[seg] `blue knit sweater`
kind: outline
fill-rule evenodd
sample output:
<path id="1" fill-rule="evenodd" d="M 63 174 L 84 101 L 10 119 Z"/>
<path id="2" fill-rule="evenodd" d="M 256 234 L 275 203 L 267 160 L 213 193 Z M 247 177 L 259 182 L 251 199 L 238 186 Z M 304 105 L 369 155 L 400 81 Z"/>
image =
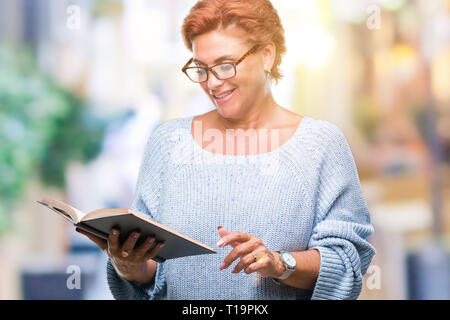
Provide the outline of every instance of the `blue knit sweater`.
<path id="1" fill-rule="evenodd" d="M 158 264 L 155 280 L 147 284 L 132 282 L 120 278 L 109 260 L 107 266 L 107 276 L 110 289 L 115 299 L 213 299 L 217 300 L 238 299 L 357 299 L 362 289 L 362 279 L 375 253 L 375 249 L 366 239 L 373 231 L 367 205 L 363 195 L 356 167 L 351 150 L 343 133 L 337 126 L 327 121 L 305 116 L 291 138 L 278 148 L 268 153 L 238 156 L 215 154 L 201 148 L 193 138 L 191 132 L 192 117 L 170 120 L 159 125 L 153 132 L 147 144 L 141 165 L 134 199 L 131 209 L 144 214 L 166 226 L 214 248 L 217 253 L 173 259 Z M 252 234 L 261 239 L 269 250 L 301 251 L 316 247 L 320 253 L 320 271 L 314 290 L 304 290 L 282 284 L 278 285 L 269 278 L 260 277 L 257 273 L 247 274 L 242 271 L 238 274 L 230 273 L 239 258 L 227 269 L 219 270 L 220 264 L 232 248 L 228 246 L 221 248 L 215 246 L 220 237 L 217 231 L 219 224 L 231 231 L 238 231 Z"/>

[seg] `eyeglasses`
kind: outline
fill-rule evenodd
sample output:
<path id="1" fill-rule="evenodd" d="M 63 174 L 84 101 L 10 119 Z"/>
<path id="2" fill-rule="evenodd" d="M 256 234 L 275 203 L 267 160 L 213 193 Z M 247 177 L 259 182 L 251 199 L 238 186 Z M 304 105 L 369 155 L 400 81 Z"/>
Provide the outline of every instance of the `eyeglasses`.
<path id="1" fill-rule="evenodd" d="M 255 45 L 245 54 L 238 60 L 234 62 L 219 63 L 211 67 L 205 66 L 200 66 L 188 67 L 194 60 L 194 58 L 191 58 L 182 69 L 182 72 L 185 73 L 190 80 L 197 83 L 207 82 L 209 78 L 209 70 L 217 79 L 222 80 L 230 79 L 236 75 L 236 66 L 242 62 L 246 58 L 252 54 L 258 49 L 258 45 Z"/>

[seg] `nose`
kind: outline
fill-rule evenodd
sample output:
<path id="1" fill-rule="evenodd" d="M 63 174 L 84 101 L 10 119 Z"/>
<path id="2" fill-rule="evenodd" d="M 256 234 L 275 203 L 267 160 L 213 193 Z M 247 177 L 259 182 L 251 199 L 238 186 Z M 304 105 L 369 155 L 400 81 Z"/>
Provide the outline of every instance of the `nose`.
<path id="1" fill-rule="evenodd" d="M 207 84 L 207 88 L 208 88 L 210 92 L 213 91 L 218 88 L 223 84 L 224 80 L 219 80 L 210 70 L 209 72 Z"/>

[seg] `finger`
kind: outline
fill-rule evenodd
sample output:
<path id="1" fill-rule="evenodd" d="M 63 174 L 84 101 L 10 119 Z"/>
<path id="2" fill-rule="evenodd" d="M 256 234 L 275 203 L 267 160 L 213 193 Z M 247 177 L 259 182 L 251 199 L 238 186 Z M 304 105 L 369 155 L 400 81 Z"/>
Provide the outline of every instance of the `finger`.
<path id="1" fill-rule="evenodd" d="M 220 239 L 217 243 L 217 246 L 222 247 L 227 245 L 234 241 L 241 243 L 241 242 L 245 242 L 251 239 L 252 236 L 246 233 L 240 232 L 233 232 L 229 234 Z"/>
<path id="2" fill-rule="evenodd" d="M 77 228 L 76 227 L 76 231 L 84 235 L 90 239 L 92 241 L 99 247 L 103 250 L 104 250 L 108 247 L 107 246 L 106 240 L 103 239 L 85 231 L 81 229 Z"/>
<path id="3" fill-rule="evenodd" d="M 253 252 L 251 252 L 240 259 L 239 263 L 236 265 L 232 271 L 232 273 L 239 273 L 242 269 L 246 268 L 251 264 L 255 262 L 255 256 Z"/>
<path id="4" fill-rule="evenodd" d="M 139 259 L 140 258 L 144 256 L 153 244 L 155 240 L 155 238 L 153 237 L 148 237 L 144 242 L 144 243 L 137 248 L 135 250 L 135 258 Z"/>
<path id="5" fill-rule="evenodd" d="M 234 262 L 237 258 L 242 257 L 243 257 L 248 254 L 255 250 L 255 249 L 263 243 L 257 238 L 252 238 L 252 239 L 235 247 L 224 259 L 223 264 L 222 263 L 220 270 L 225 269 Z"/>
<path id="6" fill-rule="evenodd" d="M 255 255 L 256 255 L 256 261 L 254 261 L 244 268 L 244 273 L 249 274 L 255 272 L 260 271 L 265 268 L 267 268 L 270 263 L 269 255 L 268 255 L 267 251 L 262 251 L 255 254 L 254 253 L 253 260 Z"/>
<path id="7" fill-rule="evenodd" d="M 137 232 L 132 232 L 123 245 L 121 249 L 121 254 L 123 258 L 125 258 L 129 256 L 131 254 L 138 239 L 140 234 Z"/>
<path id="8" fill-rule="evenodd" d="M 221 238 L 222 238 L 230 234 L 232 233 L 225 228 L 226 227 L 218 226 L 218 231 Z M 233 248 L 239 244 L 239 242 L 235 241 L 231 242 L 230 243 L 230 244 Z"/>
<path id="9" fill-rule="evenodd" d="M 144 259 L 145 261 L 153 258 L 158 255 L 158 253 L 162 248 L 165 244 L 164 242 L 158 242 L 155 246 L 151 251 L 144 255 Z"/>
<path id="10" fill-rule="evenodd" d="M 120 233 L 118 229 L 114 229 L 114 227 L 109 234 L 108 237 L 108 251 L 113 254 L 114 254 L 118 251 L 119 247 L 119 235 Z"/>
<path id="11" fill-rule="evenodd" d="M 231 232 L 226 229 L 225 227 L 219 226 L 218 225 L 218 229 L 217 227 L 220 237 L 223 238 L 225 236 L 230 234 Z"/>
<path id="12" fill-rule="evenodd" d="M 259 269 L 266 266 L 266 262 L 268 258 L 267 250 L 264 247 L 264 249 L 258 252 L 259 251 L 253 251 L 240 260 L 244 260 L 243 261 L 242 263 L 238 263 L 231 272 L 234 273 L 239 273 L 243 269 L 245 270 L 247 274 Z"/>

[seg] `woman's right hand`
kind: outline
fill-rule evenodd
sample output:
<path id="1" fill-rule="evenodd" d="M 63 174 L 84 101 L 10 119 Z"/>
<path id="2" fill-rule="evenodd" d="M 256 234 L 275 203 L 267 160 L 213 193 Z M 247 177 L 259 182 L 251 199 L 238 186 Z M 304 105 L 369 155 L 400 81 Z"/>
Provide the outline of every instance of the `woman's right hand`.
<path id="1" fill-rule="evenodd" d="M 157 243 L 151 251 L 148 251 L 156 239 L 153 237 L 148 237 L 139 247 L 135 248 L 135 245 L 140 235 L 138 232 L 132 232 L 126 241 L 121 246 L 119 243 L 119 236 L 120 232 L 116 229 L 112 229 L 108 236 L 108 240 L 103 239 L 78 228 L 77 227 L 76 231 L 86 236 L 104 251 L 106 252 L 120 277 L 130 281 L 139 281 L 146 278 L 145 275 L 147 273 L 148 261 L 156 256 L 165 243 L 161 242 Z"/>

